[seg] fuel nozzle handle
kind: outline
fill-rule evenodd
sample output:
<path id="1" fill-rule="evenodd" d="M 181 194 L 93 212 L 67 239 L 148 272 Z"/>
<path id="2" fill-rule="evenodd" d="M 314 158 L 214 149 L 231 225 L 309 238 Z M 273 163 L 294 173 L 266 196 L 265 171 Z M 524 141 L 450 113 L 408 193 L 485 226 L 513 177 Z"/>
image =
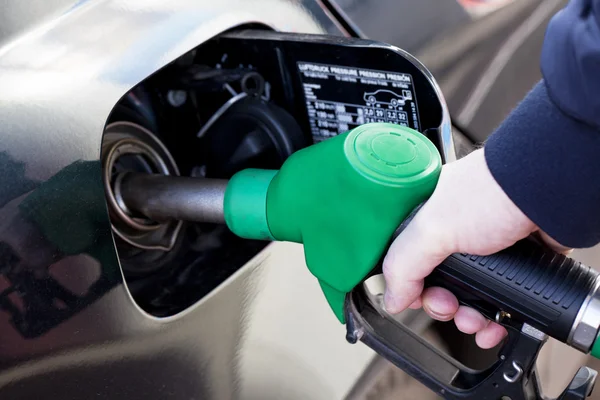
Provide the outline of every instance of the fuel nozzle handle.
<path id="1" fill-rule="evenodd" d="M 543 245 L 533 236 L 522 240 L 499 252 L 485 256 L 462 253 L 454 254 L 444 260 L 425 280 L 425 287 L 442 287 L 453 293 L 461 304 L 474 308 L 490 319 L 502 324 L 520 329 L 526 324 L 585 353 L 590 353 L 600 359 L 600 341 L 596 343 L 600 329 L 600 274 L 590 267 L 554 251 Z M 397 238 L 408 225 L 421 207 L 415 208 L 394 233 L 391 241 Z"/>
<path id="2" fill-rule="evenodd" d="M 598 273 L 589 267 L 568 257 L 556 253 L 529 239 L 525 239 L 502 251 L 488 256 L 482 256 L 467 254 L 455 254 L 446 259 L 426 280 L 426 286 L 441 286 L 455 294 L 461 303 L 477 309 L 489 318 L 508 325 L 513 323 L 518 326 L 526 323 L 554 338 L 580 350 L 585 353 L 591 352 L 596 357 L 600 357 L 600 344 L 595 344 L 600 326 L 600 299 Z"/>

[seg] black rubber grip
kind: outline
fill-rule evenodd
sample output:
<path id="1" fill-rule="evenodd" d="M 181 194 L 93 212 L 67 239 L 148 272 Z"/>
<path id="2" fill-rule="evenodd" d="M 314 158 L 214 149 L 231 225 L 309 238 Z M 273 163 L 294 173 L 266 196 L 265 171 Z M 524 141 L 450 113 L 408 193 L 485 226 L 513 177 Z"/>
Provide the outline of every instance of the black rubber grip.
<path id="1" fill-rule="evenodd" d="M 455 294 L 461 303 L 472 307 L 480 311 L 489 318 L 494 319 L 499 311 L 506 313 L 504 322 L 526 323 L 561 341 L 566 342 L 577 315 L 587 296 L 593 289 L 597 274 L 594 270 L 572 259 L 556 253 L 527 238 L 507 249 L 489 256 L 479 256 L 467 254 L 455 254 L 444 261 L 426 280 L 426 286 L 440 286 L 446 288 Z"/>

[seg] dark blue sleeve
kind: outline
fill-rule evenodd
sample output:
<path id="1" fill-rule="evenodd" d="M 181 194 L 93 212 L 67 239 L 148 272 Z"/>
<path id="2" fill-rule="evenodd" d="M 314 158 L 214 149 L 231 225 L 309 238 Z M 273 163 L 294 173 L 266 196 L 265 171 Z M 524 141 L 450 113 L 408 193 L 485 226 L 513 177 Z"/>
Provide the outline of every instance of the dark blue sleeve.
<path id="1" fill-rule="evenodd" d="M 590 247 L 600 242 L 600 0 L 573 0 L 553 18 L 548 25 L 541 58 L 542 80 L 511 113 L 485 143 L 485 152 L 487 163 L 494 178 L 519 208 L 543 230 L 562 244 L 571 247 Z"/>

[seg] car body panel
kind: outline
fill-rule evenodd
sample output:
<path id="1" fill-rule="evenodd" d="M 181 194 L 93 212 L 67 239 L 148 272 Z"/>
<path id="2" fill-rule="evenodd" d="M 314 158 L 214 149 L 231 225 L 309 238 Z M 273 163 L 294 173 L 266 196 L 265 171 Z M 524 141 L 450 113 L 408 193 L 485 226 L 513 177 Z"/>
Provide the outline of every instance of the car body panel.
<path id="1" fill-rule="evenodd" d="M 86 242 L 102 249 L 100 258 L 85 252 L 58 257 L 50 267 L 53 278 L 68 287 L 79 287 L 85 301 L 75 302 L 75 312 L 63 318 L 60 313 L 39 313 L 37 322 L 45 322 L 51 327 L 21 327 L 29 335 L 26 339 L 6 313 L 0 313 L 0 395 L 4 398 L 31 398 L 48 395 L 53 398 L 200 398 L 204 399 L 247 398 L 342 398 L 374 355 L 365 346 L 351 346 L 344 341 L 344 327 L 333 317 L 316 281 L 306 272 L 301 245 L 272 244 L 213 292 L 185 312 L 163 320 L 148 315 L 138 308 L 127 291 L 117 260 L 103 196 L 80 201 L 72 200 L 89 192 L 86 187 L 100 179 L 100 150 L 103 128 L 114 104 L 131 88 L 158 69 L 213 36 L 236 26 L 259 23 L 280 30 L 311 33 L 333 32 L 336 28 L 316 3 L 273 0 L 256 2 L 236 1 L 155 1 L 109 0 L 58 4 L 45 15 L 32 10 L 31 25 L 13 26 L 0 48 L 0 118 L 3 122 L 0 150 L 3 160 L 0 177 L 3 183 L 0 237 L 18 249 L 18 255 L 5 253 L 0 266 L 6 274 L 27 271 L 38 273 L 49 266 L 38 264 L 49 256 L 46 241 Z M 56 204 L 41 205 L 30 200 L 37 186 L 59 177 Z M 30 213 L 56 222 L 51 232 L 36 232 L 22 215 L 25 203 Z M 73 166 L 86 165 L 90 176 L 65 173 Z M 278 360 L 269 370 L 258 370 L 257 360 Z M 14 16 L 27 12 L 17 1 L 3 15 L 18 11 Z"/>

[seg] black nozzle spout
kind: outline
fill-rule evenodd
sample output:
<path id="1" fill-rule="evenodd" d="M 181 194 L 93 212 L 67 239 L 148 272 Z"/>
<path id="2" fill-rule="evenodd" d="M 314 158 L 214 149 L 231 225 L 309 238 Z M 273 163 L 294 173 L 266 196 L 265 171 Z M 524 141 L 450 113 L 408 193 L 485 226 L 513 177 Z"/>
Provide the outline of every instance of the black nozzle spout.
<path id="1" fill-rule="evenodd" d="M 145 174 L 128 172 L 118 176 L 114 185 L 115 196 L 120 207 L 126 212 L 133 215 L 140 215 L 155 221 L 160 222 L 171 220 L 180 220 L 193 222 L 216 223 L 225 223 L 224 214 L 224 196 L 228 181 L 226 180 Z"/>

